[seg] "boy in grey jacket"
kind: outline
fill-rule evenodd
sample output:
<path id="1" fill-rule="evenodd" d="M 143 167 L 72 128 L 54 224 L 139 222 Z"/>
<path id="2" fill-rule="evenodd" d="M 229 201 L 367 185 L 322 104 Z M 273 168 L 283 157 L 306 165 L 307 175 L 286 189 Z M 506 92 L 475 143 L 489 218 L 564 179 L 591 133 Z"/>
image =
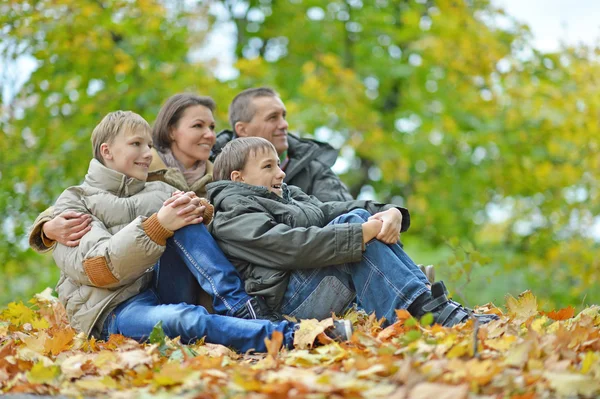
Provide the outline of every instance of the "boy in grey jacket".
<path id="1" fill-rule="evenodd" d="M 369 313 L 374 312 L 378 318 L 385 317 L 387 324 L 396 321 L 396 309 L 407 309 L 415 318 L 431 312 L 435 322 L 445 326 L 450 326 L 466 321 L 470 315 L 470 310 L 449 299 L 443 282 L 434 283 L 431 288 L 425 276 L 398 244 L 399 232 L 408 230 L 410 213 L 404 208 L 368 201 L 322 202 L 283 182 L 285 174 L 279 167 L 279 160 L 275 147 L 267 140 L 256 137 L 235 139 L 227 144 L 215 161 L 213 175 L 216 181 L 207 186 L 209 196 L 216 209 L 210 229 L 224 252 L 240 272 L 249 293 L 264 296 L 269 306 L 291 316 L 302 318 L 325 318 L 333 312 L 340 313 L 353 301 Z M 495 315 L 476 315 L 482 323 L 493 320 Z"/>
<path id="2" fill-rule="evenodd" d="M 71 210 L 90 215 L 92 219 L 90 231 L 82 237 L 79 246 L 73 248 L 58 243 L 53 255 L 62 272 L 56 288 L 73 328 L 106 340 L 110 334 L 117 333 L 144 341 L 158 322 L 162 321 L 165 333 L 170 337 L 180 336 L 184 343 L 203 337 L 209 342 L 223 344 L 244 351 L 252 349 L 266 351 L 264 340 L 276 330 L 281 331 L 288 347 L 293 345 L 294 324 L 286 321 L 275 323 L 265 320 L 252 320 L 209 314 L 203 307 L 184 303 L 167 303 L 162 300 L 161 285 L 177 288 L 174 273 L 174 261 L 184 263 L 202 287 L 214 297 L 215 308 L 225 314 L 256 319 L 257 302 L 246 294 L 238 274 L 224 256 L 201 222 L 208 222 L 213 212 L 205 212 L 211 205 L 191 193 L 177 192 L 174 188 L 162 182 L 146 182 L 152 157 L 152 142 L 150 126 L 143 118 L 131 112 L 117 111 L 108 114 L 92 132 L 94 155 L 83 184 L 66 189 L 56 202 L 55 213 Z"/>

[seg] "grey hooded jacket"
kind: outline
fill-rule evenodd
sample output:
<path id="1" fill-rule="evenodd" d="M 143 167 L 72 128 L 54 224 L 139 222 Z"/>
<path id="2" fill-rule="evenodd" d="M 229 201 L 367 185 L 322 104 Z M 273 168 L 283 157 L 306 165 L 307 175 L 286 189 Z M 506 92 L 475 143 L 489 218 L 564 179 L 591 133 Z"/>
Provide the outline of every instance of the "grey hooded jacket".
<path id="1" fill-rule="evenodd" d="M 289 147 L 288 152 L 289 162 L 285 170 L 286 175 L 284 182 L 298 187 L 307 194 L 313 195 L 323 202 L 332 201 L 349 201 L 354 200 L 348 189 L 340 179 L 331 169 L 338 157 L 338 151 L 329 145 L 318 141 L 300 138 L 292 134 L 288 134 Z M 223 130 L 217 137 L 217 141 L 213 148 L 212 161 L 226 144 L 234 138 L 233 132 L 229 130 Z"/>
<path id="2" fill-rule="evenodd" d="M 362 257 L 363 241 L 361 224 L 342 224 L 326 225 L 334 218 L 359 207 L 374 214 L 396 206 L 369 201 L 322 202 L 313 196 L 306 195 L 298 187 L 283 185 L 283 198 L 269 192 L 266 188 L 229 181 L 218 181 L 207 185 L 209 197 L 215 208 L 215 215 L 209 228 L 225 254 L 236 267 L 244 279 L 246 291 L 252 295 L 263 295 L 271 308 L 277 309 L 285 292 L 291 271 L 298 269 L 307 269 L 360 261 Z M 403 215 L 402 231 L 407 230 L 411 221 L 407 209 L 397 207 Z"/>

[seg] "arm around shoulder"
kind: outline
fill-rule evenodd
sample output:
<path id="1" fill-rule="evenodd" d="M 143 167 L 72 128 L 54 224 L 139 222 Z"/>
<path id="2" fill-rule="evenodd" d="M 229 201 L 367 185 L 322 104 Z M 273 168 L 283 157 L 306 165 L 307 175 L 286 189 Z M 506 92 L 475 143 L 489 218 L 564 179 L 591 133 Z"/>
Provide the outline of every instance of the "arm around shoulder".
<path id="1" fill-rule="evenodd" d="M 31 228 L 29 236 L 29 244 L 31 248 L 35 251 L 39 253 L 44 253 L 54 248 L 56 241 L 51 240 L 47 237 L 45 235 L 43 231 L 43 227 L 45 223 L 53 219 L 54 212 L 54 208 L 50 207 L 41 213 L 35 220 Z"/>

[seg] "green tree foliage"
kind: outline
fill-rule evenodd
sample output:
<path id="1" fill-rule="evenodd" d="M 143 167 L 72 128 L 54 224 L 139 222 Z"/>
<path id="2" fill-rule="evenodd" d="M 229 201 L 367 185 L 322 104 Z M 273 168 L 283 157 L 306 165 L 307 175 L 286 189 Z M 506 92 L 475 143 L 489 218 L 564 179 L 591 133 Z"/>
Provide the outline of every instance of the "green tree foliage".
<path id="1" fill-rule="evenodd" d="M 411 234 L 436 246 L 448 244 L 454 253 L 450 260 L 464 271 L 493 260 L 505 267 L 527 268 L 531 276 L 545 284 L 559 281 L 559 289 L 539 294 L 559 302 L 579 302 L 589 288 L 597 284 L 600 264 L 594 255 L 598 248 L 590 233 L 599 204 L 597 180 L 594 175 L 598 165 L 599 102 L 597 50 L 567 48 L 557 54 L 542 54 L 531 47 L 529 32 L 488 1 L 350 1 L 250 2 L 245 14 L 235 14 L 240 2 L 226 1 L 241 33 L 237 49 L 243 85 L 260 84 L 266 78 L 287 97 L 292 128 L 311 134 L 324 125 L 343 137 L 356 157 L 345 178 L 356 194 L 369 183 L 382 201 L 402 200 L 413 213 Z"/>
<path id="2" fill-rule="evenodd" d="M 87 169 L 91 153 L 90 135 L 93 128 L 108 111 L 119 109 L 133 109 L 152 122 L 162 102 L 170 95 L 185 90 L 211 94 L 206 89 L 213 81 L 202 65 L 191 62 L 188 53 L 202 44 L 203 31 L 192 28 L 190 22 L 209 21 L 204 7 L 188 9 L 166 8 L 156 1 L 144 0 L 134 2 L 122 0 L 98 1 L 53 0 L 49 1 L 4 1 L 0 7 L 4 64 L 8 66 L 15 57 L 29 55 L 37 60 L 37 68 L 25 85 L 5 109 L 0 134 L 0 161 L 2 176 L 0 183 L 0 211 L 4 226 L 0 234 L 0 270 L 5 277 L 0 282 L 0 290 L 4 301 L 30 290 L 52 285 L 56 279 L 56 270 L 48 256 L 42 260 L 27 250 L 26 234 L 28 227 L 39 212 L 51 205 L 64 188 L 80 182 Z"/>
<path id="3" fill-rule="evenodd" d="M 600 265 L 594 254 L 598 248 L 590 232 L 598 212 L 599 89 L 598 49 L 568 48 L 554 54 L 543 54 L 531 48 L 529 31 L 485 0 L 320 0 L 221 0 L 211 6 L 236 26 L 235 58 L 239 76 L 224 83 L 214 79 L 212 65 L 197 63 L 190 55 L 200 50 L 214 22 L 204 2 L 68 0 L 19 2 L 6 0 L 1 6 L 3 62 L 28 53 L 39 63 L 30 80 L 4 109 L 0 134 L 0 215 L 4 224 L 0 234 L 0 270 L 7 277 L 0 284 L 6 302 L 36 283 L 43 286 L 52 283 L 51 261 L 26 252 L 25 228 L 66 186 L 79 182 L 90 158 L 89 131 L 106 112 L 116 109 L 133 109 L 152 121 L 162 101 L 174 92 L 190 90 L 213 96 L 217 100 L 219 127 L 226 127 L 226 105 L 238 90 L 255 85 L 271 85 L 280 92 L 287 106 L 292 131 L 344 144 L 343 155 L 351 164 L 343 177 L 355 194 L 373 192 L 381 200 L 405 203 L 414 219 L 408 240 L 417 240 L 427 248 L 451 248 L 440 257 L 468 276 L 472 267 L 493 262 L 518 273 L 524 269 L 542 284 L 558 282 L 560 288 L 535 294 L 560 303 L 579 303 L 587 290 L 597 284 Z"/>

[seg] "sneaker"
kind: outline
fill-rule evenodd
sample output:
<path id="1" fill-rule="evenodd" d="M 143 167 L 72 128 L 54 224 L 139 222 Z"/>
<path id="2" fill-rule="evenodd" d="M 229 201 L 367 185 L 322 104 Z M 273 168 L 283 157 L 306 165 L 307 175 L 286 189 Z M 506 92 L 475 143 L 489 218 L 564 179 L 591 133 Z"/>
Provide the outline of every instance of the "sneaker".
<path id="1" fill-rule="evenodd" d="M 325 331 L 325 334 L 330 338 L 336 341 L 346 341 L 350 339 L 353 333 L 352 323 L 348 320 L 341 319 L 337 320 L 337 319 L 333 321 L 333 326 Z"/>
<path id="2" fill-rule="evenodd" d="M 428 266 L 422 265 L 418 265 L 418 266 L 423 273 L 427 278 L 432 285 L 435 281 L 435 270 L 433 265 L 426 265 Z"/>
<path id="3" fill-rule="evenodd" d="M 255 296 L 250 299 L 239 309 L 233 314 L 231 316 L 244 319 L 263 319 L 268 320 L 272 322 L 278 322 L 283 320 L 283 316 L 279 313 L 273 310 L 268 306 L 263 298 L 259 296 Z"/>
<path id="4" fill-rule="evenodd" d="M 433 284 L 431 288 L 432 299 L 423 305 L 422 310 L 426 313 L 432 313 L 434 317 L 434 322 L 445 327 L 450 327 L 467 321 L 472 314 L 482 325 L 498 319 L 498 316 L 491 314 L 478 314 L 456 302 L 449 299 L 447 290 L 442 280 Z"/>

